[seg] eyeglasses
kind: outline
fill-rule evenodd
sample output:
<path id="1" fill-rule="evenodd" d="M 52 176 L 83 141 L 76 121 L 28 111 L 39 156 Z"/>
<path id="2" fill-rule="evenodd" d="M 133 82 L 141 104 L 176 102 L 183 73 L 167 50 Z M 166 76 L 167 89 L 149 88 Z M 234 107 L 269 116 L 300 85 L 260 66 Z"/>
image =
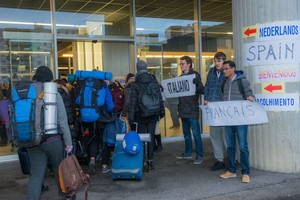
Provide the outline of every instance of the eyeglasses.
<path id="1" fill-rule="evenodd" d="M 230 69 L 231 69 L 231 67 L 229 68 L 223 68 L 222 71 L 226 71 Z"/>

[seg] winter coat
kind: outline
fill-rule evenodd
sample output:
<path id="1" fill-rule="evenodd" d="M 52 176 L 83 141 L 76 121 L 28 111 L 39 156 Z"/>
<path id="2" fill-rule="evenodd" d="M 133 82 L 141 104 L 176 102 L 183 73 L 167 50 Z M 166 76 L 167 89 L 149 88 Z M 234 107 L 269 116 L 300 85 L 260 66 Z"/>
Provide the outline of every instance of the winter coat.
<path id="1" fill-rule="evenodd" d="M 243 71 L 237 71 L 235 72 L 236 76 L 235 79 L 231 80 L 230 81 L 227 77 L 225 80 L 224 88 L 222 96 L 222 100 L 225 101 L 240 100 L 244 100 L 243 96 L 240 92 L 238 85 L 238 79 L 242 79 L 242 87 L 244 91 L 245 96 L 248 97 L 250 96 L 255 97 L 251 88 L 250 89 L 250 84 L 245 75 Z"/>
<path id="2" fill-rule="evenodd" d="M 130 101 L 128 109 L 129 121 L 130 124 L 133 124 L 133 122 L 142 123 L 152 122 L 159 121 L 160 118 L 164 117 L 165 112 L 162 98 L 161 93 L 160 87 L 154 75 L 151 74 L 146 71 L 141 71 L 136 75 L 135 80 L 131 85 L 130 94 Z M 161 109 L 161 113 L 162 113 L 160 116 L 158 115 L 147 117 L 143 117 L 141 116 L 141 112 L 138 103 L 138 101 L 140 93 L 148 84 L 153 84 L 154 87 L 155 85 L 155 93 L 160 94 Z"/>
<path id="3" fill-rule="evenodd" d="M 207 77 L 205 86 L 204 91 L 204 100 L 206 100 L 210 102 L 219 101 L 221 101 L 221 85 L 224 79 L 224 73 L 222 72 L 220 72 L 220 76 L 218 78 L 217 71 L 214 66 L 214 68 L 210 69 L 208 74 Z"/>
<path id="4" fill-rule="evenodd" d="M 199 84 L 196 84 L 196 91 L 195 95 L 191 96 L 179 97 L 178 100 L 179 101 L 178 108 L 178 117 L 181 118 L 199 118 L 199 98 L 200 94 L 203 94 L 204 87 L 201 81 L 201 78 L 199 73 L 193 70 L 191 70 L 186 74 L 182 74 L 181 76 L 196 74 L 196 79 L 198 79 Z"/>

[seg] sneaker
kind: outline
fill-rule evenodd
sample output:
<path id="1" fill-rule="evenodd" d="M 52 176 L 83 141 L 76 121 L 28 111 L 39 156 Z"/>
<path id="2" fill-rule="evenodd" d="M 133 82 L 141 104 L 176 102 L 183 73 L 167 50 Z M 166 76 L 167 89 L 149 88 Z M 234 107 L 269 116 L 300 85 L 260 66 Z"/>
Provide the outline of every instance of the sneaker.
<path id="1" fill-rule="evenodd" d="M 175 157 L 178 159 L 192 159 L 192 158 L 191 154 L 190 156 L 188 156 L 184 153 L 182 153 L 177 156 Z"/>
<path id="2" fill-rule="evenodd" d="M 232 173 L 228 171 L 224 172 L 226 173 L 220 175 L 220 177 L 225 179 L 229 178 L 233 178 L 236 177 L 236 173 Z"/>
<path id="3" fill-rule="evenodd" d="M 242 177 L 242 183 L 249 183 L 250 182 L 250 178 L 249 175 L 245 174 L 243 174 Z"/>
<path id="4" fill-rule="evenodd" d="M 147 172 L 152 172 L 155 168 L 153 164 L 153 162 L 154 161 L 151 160 L 147 161 Z"/>
<path id="5" fill-rule="evenodd" d="M 225 163 L 220 161 L 217 161 L 210 169 L 211 171 L 215 171 L 223 169 L 225 169 Z"/>
<path id="6" fill-rule="evenodd" d="M 102 173 L 108 173 L 110 171 L 110 167 L 109 169 L 108 165 L 103 164 L 102 167 Z"/>
<path id="7" fill-rule="evenodd" d="M 197 156 L 194 161 L 193 163 L 197 165 L 201 164 L 203 162 L 202 158 L 201 158 Z"/>
<path id="8" fill-rule="evenodd" d="M 49 191 L 49 187 L 43 184 L 42 185 L 41 190 L 41 194 L 45 194 L 44 193 Z"/>
<path id="9" fill-rule="evenodd" d="M 93 159 L 91 159 L 89 165 L 89 169 L 88 170 L 89 174 L 94 174 L 95 172 L 95 160 Z"/>

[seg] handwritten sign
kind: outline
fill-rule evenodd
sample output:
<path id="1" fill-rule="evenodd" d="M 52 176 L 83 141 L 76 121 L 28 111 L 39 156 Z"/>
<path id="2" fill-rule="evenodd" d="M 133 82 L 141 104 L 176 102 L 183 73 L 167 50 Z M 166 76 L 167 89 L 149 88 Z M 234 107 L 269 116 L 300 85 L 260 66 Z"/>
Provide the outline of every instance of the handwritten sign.
<path id="1" fill-rule="evenodd" d="M 300 63 L 300 56 L 296 56 L 300 54 L 300 41 L 298 40 L 282 40 L 278 41 L 274 40 L 275 41 L 265 41 L 249 43 L 244 44 L 244 66 L 258 65 L 279 64 L 287 64 Z"/>
<path id="2" fill-rule="evenodd" d="M 251 102 L 246 100 L 244 101 L 230 101 L 214 102 L 210 102 L 206 105 L 201 105 L 204 123 L 211 126 L 228 126 L 252 124 L 257 124 L 268 123 L 268 118 L 266 112 L 262 106 L 257 102 Z"/>
<path id="3" fill-rule="evenodd" d="M 195 95 L 196 87 L 194 83 L 193 85 L 193 79 L 195 78 L 195 74 L 191 75 L 189 75 L 177 77 L 176 78 L 166 79 L 161 81 L 161 84 L 164 90 L 163 91 L 164 94 L 166 98 L 180 97 L 183 96 L 190 96 Z"/>

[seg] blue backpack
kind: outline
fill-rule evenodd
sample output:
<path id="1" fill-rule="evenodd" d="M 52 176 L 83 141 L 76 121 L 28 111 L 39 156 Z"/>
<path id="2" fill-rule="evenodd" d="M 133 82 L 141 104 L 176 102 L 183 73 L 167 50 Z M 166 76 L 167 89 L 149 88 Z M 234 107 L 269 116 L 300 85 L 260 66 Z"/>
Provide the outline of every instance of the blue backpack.
<path id="1" fill-rule="evenodd" d="M 101 80 L 93 78 L 87 78 L 82 82 L 80 93 L 76 100 L 76 104 L 78 104 L 80 109 L 81 120 L 84 122 L 93 122 L 97 121 L 100 117 L 100 110 L 102 106 L 104 106 L 105 102 L 105 98 L 106 94 L 103 80 Z"/>
<path id="2" fill-rule="evenodd" d="M 123 121 L 116 117 L 114 121 L 107 124 L 104 129 L 103 134 L 103 139 L 106 144 L 111 147 L 114 146 L 115 146 L 116 139 L 116 135 L 119 134 L 125 133 L 125 125 L 124 121 Z"/>
<path id="3" fill-rule="evenodd" d="M 12 101 L 10 105 L 9 110 L 10 123 L 13 134 L 13 139 L 16 146 L 21 147 L 30 147 L 38 145 L 42 142 L 42 137 L 44 133 L 44 116 L 43 83 L 35 82 L 33 83 L 25 80 L 21 80 L 13 87 L 12 92 Z"/>

